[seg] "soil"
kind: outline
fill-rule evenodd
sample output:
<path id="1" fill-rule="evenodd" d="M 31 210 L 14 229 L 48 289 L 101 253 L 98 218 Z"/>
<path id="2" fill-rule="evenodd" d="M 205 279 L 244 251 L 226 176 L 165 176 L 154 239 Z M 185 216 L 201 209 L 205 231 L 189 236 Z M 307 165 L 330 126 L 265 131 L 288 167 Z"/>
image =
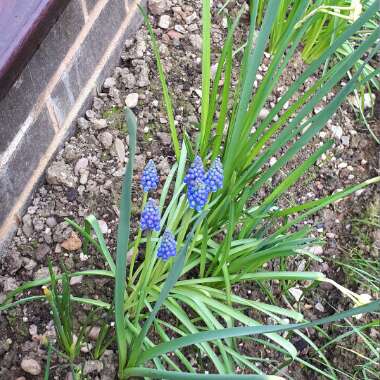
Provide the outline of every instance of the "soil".
<path id="1" fill-rule="evenodd" d="M 71 271 L 87 268 L 103 268 L 103 260 L 94 255 L 85 255 L 75 248 L 76 239 L 64 218 L 69 218 L 81 224 L 86 216 L 93 214 L 99 219 L 110 251 L 114 254 L 121 183 L 128 152 L 128 137 L 122 111 L 126 98 L 138 100 L 133 109 L 138 119 L 138 141 L 135 174 L 135 184 L 148 159 L 153 158 L 159 170 L 160 178 L 164 181 L 174 160 L 158 75 L 146 28 L 142 26 L 133 40 L 126 41 L 120 62 L 94 99 L 92 107 L 78 121 L 76 131 L 57 154 L 46 173 L 46 180 L 37 190 L 27 211 L 22 217 L 18 230 L 5 255 L 0 258 L 0 303 L 6 293 L 24 282 L 46 276 L 48 257 L 56 267 L 61 262 Z M 379 174 L 379 149 L 368 131 L 356 117 L 351 106 L 346 102 L 312 142 L 286 169 L 294 168 L 322 143 L 330 138 L 334 139 L 334 146 L 318 163 L 281 201 L 281 206 L 316 199 Z M 325 240 L 319 263 L 299 257 L 287 263 L 290 271 L 307 269 L 323 272 L 327 276 L 359 293 L 369 292 L 347 276 L 338 262 L 348 260 L 354 251 L 360 251 L 364 258 L 378 259 L 380 244 L 380 231 L 375 227 L 358 227 L 352 220 L 362 219 L 370 213 L 378 217 L 380 213 L 380 193 L 378 188 L 371 186 L 325 209 L 304 223 L 316 227 L 313 234 Z M 181 1 L 171 0 L 163 12 L 170 17 L 170 28 L 161 27 L 161 15 L 151 17 L 158 41 L 174 104 L 176 125 L 194 137 L 199 116 L 201 67 L 200 34 L 200 1 Z M 34 359 L 43 368 L 47 355 L 46 347 L 42 344 L 45 336 L 55 336 L 48 305 L 41 303 L 30 303 L 0 314 L 0 379 L 42 379 L 42 372 L 34 377 L 21 368 L 21 361 L 26 358 Z M 303 312 L 306 318 L 316 319 L 353 306 L 330 286 L 320 286 L 316 291 L 306 292 L 300 302 L 291 301 L 294 307 Z M 83 359 L 89 368 L 88 379 L 114 379 L 116 358 L 112 345 L 102 362 L 93 363 L 91 353 L 83 352 Z M 72 286 L 75 295 L 83 294 L 110 302 L 112 295 L 112 282 L 102 279 L 83 279 Z M 305 67 L 298 52 L 288 69 L 284 73 L 266 107 L 270 108 Z M 351 374 L 355 364 L 360 364 L 359 357 L 333 345 L 325 355 L 336 367 Z M 215 62 L 226 32 L 226 14 L 217 15 L 218 2 L 214 2 L 214 23 L 212 40 Z M 53 353 L 52 379 L 70 379 L 70 369 Z M 295 362 L 287 368 L 287 375 L 297 379 L 319 378 Z M 380 96 L 377 96 L 375 111 L 370 121 L 374 133 L 380 136 Z M 301 341 L 294 341 L 304 360 L 309 359 L 315 364 L 315 353 Z M 252 297 L 252 292 L 261 297 L 254 284 L 247 283 L 234 290 L 241 295 Z M 138 207 L 141 203 L 141 191 L 136 187 L 133 192 L 134 222 L 138 217 Z M 309 336 L 317 345 L 327 343 L 318 330 L 309 331 Z M 258 353 L 254 343 L 245 342 L 241 350 L 248 355 Z M 246 30 L 246 19 L 237 31 L 236 40 L 243 41 Z M 318 113 L 335 94 L 334 90 L 313 110 Z M 333 337 L 343 332 L 337 325 L 325 330 Z M 341 346 L 350 347 L 356 343 L 357 335 L 341 342 Z M 259 73 L 264 74 L 271 57 L 267 54 Z M 84 320 L 88 310 L 77 309 L 78 321 Z M 203 370 L 213 371 L 212 364 L 204 362 Z M 285 172 L 272 180 L 273 185 L 285 177 Z M 197 362 L 197 352 L 190 350 L 188 354 Z M 40 295 L 40 288 L 26 293 L 30 295 Z M 279 295 L 278 303 L 289 306 Z M 234 78 L 238 78 L 238 67 L 234 68 Z M 312 77 L 305 88 L 318 78 Z M 231 16 L 237 10 L 228 7 Z"/>

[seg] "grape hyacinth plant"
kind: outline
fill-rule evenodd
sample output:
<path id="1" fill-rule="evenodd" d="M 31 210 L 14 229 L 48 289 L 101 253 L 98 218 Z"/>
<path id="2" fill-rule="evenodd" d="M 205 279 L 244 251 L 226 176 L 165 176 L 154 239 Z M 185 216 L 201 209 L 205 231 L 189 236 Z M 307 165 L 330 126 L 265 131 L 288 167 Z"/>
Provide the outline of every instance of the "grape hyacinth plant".
<path id="1" fill-rule="evenodd" d="M 215 192 L 221 189 L 222 189 L 224 176 L 223 175 L 223 168 L 220 157 L 217 157 L 206 174 L 204 181 L 210 192 Z"/>
<path id="2" fill-rule="evenodd" d="M 142 231 L 146 230 L 155 231 L 159 231 L 160 229 L 160 212 L 155 200 L 153 198 L 149 198 L 149 199 L 141 215 L 141 227 Z"/>
<path id="3" fill-rule="evenodd" d="M 187 173 L 184 179 L 184 182 L 187 186 L 187 195 L 189 204 L 191 209 L 195 209 L 198 213 L 203 209 L 208 200 L 210 193 L 215 192 L 222 188 L 223 184 L 223 167 L 219 156 L 217 157 L 206 174 L 205 171 L 202 160 L 200 156 L 196 156 Z"/>
<path id="4" fill-rule="evenodd" d="M 159 179 L 154 161 L 149 159 L 148 163 L 144 169 L 141 178 L 141 185 L 145 193 L 146 192 L 150 192 L 148 191 L 157 189 L 159 181 Z"/>
<path id="5" fill-rule="evenodd" d="M 211 0 L 203 0 L 202 5 L 202 91 L 199 136 L 186 136 L 179 147 L 174 114 L 152 26 L 146 19 L 159 69 L 176 160 L 162 186 L 159 199 L 148 198 L 149 192 L 158 188 L 159 180 L 151 162 L 145 168 L 140 181 L 143 191 L 140 224 L 136 234 L 130 238 L 132 215 L 132 184 L 136 147 L 136 118 L 129 109 L 124 110 L 129 136 L 129 156 L 122 187 L 115 258 L 93 214 L 86 218 L 83 227 L 70 219 L 66 221 L 83 239 L 82 251 L 87 255 L 102 255 L 105 266 L 31 281 L 10 292 L 0 307 L 0 312 L 34 301 L 49 301 L 56 322 L 57 341 L 52 342 L 65 360 L 69 357 L 71 367 L 81 371 L 80 360 L 85 360 L 78 344 L 73 354 L 67 351 L 73 338 L 75 328 L 82 321 L 71 321 L 73 314 L 64 311 L 73 302 L 102 313 L 94 325 L 106 320 L 111 322 L 101 331 L 91 354 L 97 359 L 109 348 L 118 352 L 118 379 L 164 379 L 283 380 L 286 367 L 299 365 L 311 372 L 305 378 L 319 377 L 337 380 L 339 375 L 309 336 L 302 331 L 362 314 L 380 311 L 380 303 L 349 291 L 320 272 L 294 271 L 287 261 L 293 257 L 313 257 L 312 248 L 322 243 L 303 222 L 323 207 L 380 181 L 379 176 L 321 199 L 280 207 L 279 198 L 309 170 L 333 143 L 329 141 L 316 148 L 315 152 L 295 167 L 287 164 L 324 126 L 354 87 L 361 73 L 355 73 L 320 112 L 314 113 L 313 108 L 345 78 L 345 73 L 360 59 L 372 59 L 377 35 L 371 34 L 353 52 L 327 72 L 326 77 L 313 81 L 309 90 L 303 87 L 310 77 L 317 74 L 328 57 L 363 25 L 377 11 L 375 3 L 357 20 L 288 88 L 263 121 L 257 118 L 303 37 L 309 21 L 299 29 L 294 29 L 310 2 L 299 0 L 292 10 L 292 22 L 287 24 L 275 55 L 271 56 L 261 82 L 256 86 L 256 73 L 264 55 L 270 33 L 278 12 L 278 0 L 269 0 L 261 29 L 256 32 L 257 2 L 251 1 L 249 32 L 242 56 L 239 49 L 234 58 L 234 32 L 244 11 L 243 7 L 234 23 L 228 25 L 227 35 L 212 85 L 211 80 Z M 303 299 L 293 299 L 290 287 L 297 287 L 310 297 L 310 287 L 329 282 L 348 298 L 354 308 L 311 322 L 303 312 Z M 101 277 L 115 289 L 113 298 L 71 295 L 70 278 Z M 309 345 L 310 357 L 301 356 L 295 342 L 301 341 Z M 240 290 L 247 282 L 255 291 L 255 297 L 244 297 Z M 289 170 L 278 185 L 270 181 L 273 175 Z M 236 82 L 231 70 L 240 56 L 239 77 Z M 53 291 L 37 294 L 29 291 L 42 285 Z M 83 342 L 91 322 L 86 320 L 83 334 L 76 332 Z M 241 347 L 252 342 L 253 353 L 250 357 Z M 207 173 L 203 165 L 209 158 L 212 162 Z M 186 170 L 194 151 L 199 154 Z M 279 157 L 274 165 L 267 165 L 273 156 Z M 194 358 L 193 352 L 199 353 L 200 361 Z M 63 279 L 63 289 L 56 283 Z M 280 291 L 281 303 L 275 297 Z M 268 352 L 268 361 L 261 355 Z"/>
<path id="6" fill-rule="evenodd" d="M 198 180 L 203 181 L 205 176 L 205 171 L 202 160 L 200 156 L 196 156 L 187 173 L 184 179 L 184 183 L 189 186 L 194 186 L 196 181 Z"/>
<path id="7" fill-rule="evenodd" d="M 172 257 L 176 256 L 176 243 L 174 235 L 168 230 L 166 230 L 162 238 L 162 241 L 157 251 L 157 257 L 163 260 L 163 261 L 167 261 L 170 257 Z"/>

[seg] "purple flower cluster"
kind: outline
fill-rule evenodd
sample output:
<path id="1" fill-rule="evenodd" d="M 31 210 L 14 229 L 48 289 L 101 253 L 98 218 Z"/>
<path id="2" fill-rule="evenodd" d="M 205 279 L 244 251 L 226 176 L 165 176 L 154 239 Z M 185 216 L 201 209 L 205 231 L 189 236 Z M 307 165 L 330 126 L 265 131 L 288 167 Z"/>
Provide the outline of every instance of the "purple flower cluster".
<path id="1" fill-rule="evenodd" d="M 187 186 L 187 194 L 190 207 L 198 212 L 201 211 L 207 202 L 209 194 L 222 188 L 223 184 L 223 169 L 221 161 L 219 157 L 212 163 L 208 172 L 206 173 L 200 156 L 196 156 L 185 177 L 184 182 Z"/>
<path id="2" fill-rule="evenodd" d="M 163 260 L 163 261 L 167 261 L 170 257 L 172 257 L 176 256 L 176 241 L 173 234 L 169 231 L 167 229 L 164 234 L 160 245 L 157 252 L 157 257 Z"/>
<path id="3" fill-rule="evenodd" d="M 209 194 L 217 191 L 223 187 L 223 169 L 221 161 L 219 157 L 212 163 L 207 173 L 205 171 L 202 160 L 199 156 L 196 156 L 185 177 L 184 182 L 187 186 L 187 195 L 190 208 L 194 209 L 199 212 L 201 211 L 207 202 Z M 144 231 L 160 231 L 160 211 L 154 198 L 149 198 L 141 215 L 141 229 Z M 176 241 L 174 235 L 169 231 L 165 231 L 159 247 L 157 251 L 157 257 L 165 261 L 176 255 Z M 157 189 L 159 179 L 154 162 L 150 160 L 144 169 L 141 179 L 141 185 L 145 193 L 146 192 Z"/>
<path id="4" fill-rule="evenodd" d="M 155 200 L 151 198 L 150 197 L 141 215 L 141 219 L 140 221 L 142 230 L 159 231 L 160 229 L 160 212 Z"/>
<path id="5" fill-rule="evenodd" d="M 144 191 L 145 192 L 149 192 L 148 191 L 157 189 L 158 184 L 159 180 L 156 167 L 153 160 L 149 160 L 148 163 L 144 169 L 141 178 L 141 185 Z"/>
<path id="6" fill-rule="evenodd" d="M 191 186 L 195 185 L 195 181 L 198 180 L 204 180 L 205 174 L 204 165 L 203 167 L 202 159 L 198 156 L 196 156 L 187 173 L 184 179 L 184 183 L 189 186 Z"/>
<path id="7" fill-rule="evenodd" d="M 223 180 L 224 180 L 222 163 L 221 162 L 220 157 L 217 157 L 213 163 L 212 163 L 210 168 L 205 177 L 204 181 L 211 192 L 215 192 L 222 188 L 223 186 Z"/>

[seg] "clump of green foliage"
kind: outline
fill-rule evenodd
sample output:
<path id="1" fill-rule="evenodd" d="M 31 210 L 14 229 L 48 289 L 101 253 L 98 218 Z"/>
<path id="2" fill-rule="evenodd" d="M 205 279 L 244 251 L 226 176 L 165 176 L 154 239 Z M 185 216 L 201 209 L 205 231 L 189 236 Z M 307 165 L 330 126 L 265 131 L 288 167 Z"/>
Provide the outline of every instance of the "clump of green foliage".
<path id="1" fill-rule="evenodd" d="M 282 265 L 268 271 L 269 264 L 279 260 L 283 265 L 290 256 L 311 255 L 310 247 L 322 242 L 310 236 L 311 229 L 300 223 L 322 208 L 369 185 L 380 182 L 379 176 L 324 198 L 280 209 L 278 201 L 314 164 L 334 143 L 329 141 L 319 147 L 275 186 L 270 179 L 285 168 L 324 126 L 355 86 L 363 74 L 365 62 L 320 113 L 312 114 L 313 109 L 362 58 L 366 62 L 378 52 L 377 32 L 373 32 L 348 55 L 331 68 L 289 106 L 285 106 L 310 76 L 315 74 L 327 60 L 373 16 L 377 10 L 374 4 L 335 39 L 289 88 L 261 122 L 257 118 L 311 25 L 311 18 L 303 20 L 309 1 L 297 1 L 292 9 L 292 17 L 283 29 L 265 75 L 259 87 L 255 90 L 254 83 L 279 12 L 277 0 L 268 1 L 260 32 L 255 32 L 261 9 L 256 1 L 252 2 L 249 31 L 244 52 L 239 58 L 240 77 L 236 86 L 232 86 L 233 52 L 233 36 L 243 10 L 229 27 L 213 83 L 211 79 L 211 13 L 210 0 L 204 0 L 202 14 L 203 27 L 201 119 L 196 140 L 190 139 L 184 130 L 182 144 L 174 123 L 174 111 L 152 27 L 146 17 L 160 76 L 176 160 L 158 197 L 154 190 L 158 183 L 153 164 L 145 169 L 141 183 L 144 191 L 141 224 L 136 235 L 130 240 L 132 178 L 136 144 L 136 119 L 129 109 L 124 110 L 129 136 L 129 159 L 123 183 L 115 259 L 108 249 L 96 218 L 88 216 L 83 227 L 68 219 L 69 224 L 83 237 L 83 253 L 90 254 L 94 250 L 104 258 L 104 269 L 90 269 L 62 275 L 51 274 L 48 278 L 27 283 L 9 294 L 0 311 L 31 301 L 49 301 L 54 317 L 59 350 L 80 373 L 78 345 L 85 337 L 85 329 L 79 340 L 73 338 L 72 323 L 65 320 L 75 318 L 67 309 L 74 302 L 93 306 L 95 310 L 103 310 L 115 323 L 115 330 L 111 325 L 103 327 L 96 345 L 97 358 L 113 342 L 117 344 L 119 379 L 142 377 L 151 379 L 280 379 L 282 367 L 294 361 L 329 379 L 338 379 L 339 375 L 320 350 L 301 330 L 329 323 L 363 313 L 380 311 L 380 303 L 353 292 L 315 272 L 290 272 Z M 270 295 L 273 284 L 297 283 L 303 286 L 329 281 L 351 300 L 354 308 L 316 321 L 308 322 L 302 313 L 275 304 L 274 296 L 255 300 L 236 295 L 234 288 L 246 282 L 253 283 L 262 294 Z M 112 301 L 71 296 L 68 279 L 77 276 L 100 276 L 114 280 L 114 296 Z M 250 341 L 276 354 L 280 361 L 271 360 L 265 368 L 256 364 L 266 358 L 245 356 L 238 347 L 241 340 Z M 213 374 L 199 373 L 187 355 L 186 347 L 197 347 L 204 363 L 210 363 Z M 309 362 L 302 359 L 292 341 L 295 335 L 309 344 L 317 360 Z M 44 295 L 17 298 L 22 291 L 44 285 Z M 257 196 L 262 188 L 266 188 L 264 199 Z M 368 81 L 374 76 L 370 72 L 361 80 Z M 245 370 L 245 376 L 237 372 L 237 368 Z M 223 74 L 224 86 L 218 86 Z M 168 318 L 159 313 L 163 308 Z M 57 284 L 62 279 L 62 290 Z"/>

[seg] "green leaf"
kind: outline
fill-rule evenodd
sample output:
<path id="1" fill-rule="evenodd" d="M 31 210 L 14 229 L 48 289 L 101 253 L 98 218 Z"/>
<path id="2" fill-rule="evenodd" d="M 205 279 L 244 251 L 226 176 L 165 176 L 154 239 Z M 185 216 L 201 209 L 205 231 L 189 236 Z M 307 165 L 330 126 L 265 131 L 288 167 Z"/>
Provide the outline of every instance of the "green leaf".
<path id="1" fill-rule="evenodd" d="M 126 335 L 124 317 L 124 301 L 126 277 L 126 268 L 128 247 L 130 231 L 131 201 L 133 167 L 135 158 L 136 144 L 136 132 L 137 128 L 136 119 L 131 110 L 125 108 L 125 116 L 128 128 L 129 136 L 129 157 L 126 171 L 123 182 L 121 198 L 120 215 L 117 238 L 116 263 L 116 271 L 114 297 L 115 309 L 115 318 L 116 332 L 119 354 L 119 370 L 121 374 L 126 362 L 127 358 Z"/>
<path id="2" fill-rule="evenodd" d="M 146 377 L 150 379 L 156 379 L 179 380 L 224 380 L 242 379 L 251 380 L 284 380 L 284 378 L 276 376 L 270 375 L 241 375 L 233 374 L 223 375 L 201 374 L 196 374 L 179 372 L 167 371 L 161 371 L 153 369 L 145 368 L 129 368 L 124 372 L 128 376 Z"/>
<path id="3" fill-rule="evenodd" d="M 210 97 L 211 67 L 211 13 L 210 0 L 203 0 L 202 3 L 202 88 L 201 111 L 201 145 L 204 140 L 209 138 L 209 136 L 206 136 L 207 125 Z"/>
<path id="4" fill-rule="evenodd" d="M 154 307 L 135 341 L 134 342 L 131 351 L 131 355 L 128 363 L 128 367 L 133 367 L 137 362 L 141 353 L 141 349 L 142 343 L 161 306 L 169 294 L 170 291 L 173 287 L 180 276 L 185 263 L 186 254 L 193 238 L 196 229 L 199 224 L 203 220 L 207 213 L 207 211 L 203 211 L 198 217 L 187 237 L 185 242 L 177 256 L 173 266 L 172 267 L 164 284 L 160 295 L 156 302 Z"/>
<path id="5" fill-rule="evenodd" d="M 202 342 L 228 338 L 277 332 L 278 333 L 295 330 L 308 328 L 334 322 L 342 319 L 351 317 L 360 314 L 380 311 L 380 301 L 375 301 L 363 306 L 359 307 L 311 322 L 297 324 L 281 325 L 275 325 L 238 327 L 199 333 L 185 337 L 174 339 L 168 343 L 163 343 L 158 345 L 153 348 L 149 349 L 141 354 L 138 362 L 143 363 L 155 357 L 177 349 Z"/>
<path id="6" fill-rule="evenodd" d="M 141 12 L 144 18 L 145 24 L 147 28 L 151 38 L 151 43 L 152 47 L 156 60 L 160 80 L 164 98 L 164 102 L 165 104 L 168 117 L 169 125 L 173 146 L 177 160 L 179 159 L 180 155 L 180 151 L 178 137 L 175 124 L 173 107 L 166 80 L 163 65 L 162 66 L 157 40 L 151 24 L 149 20 L 148 16 L 145 10 L 140 6 L 139 7 Z"/>

